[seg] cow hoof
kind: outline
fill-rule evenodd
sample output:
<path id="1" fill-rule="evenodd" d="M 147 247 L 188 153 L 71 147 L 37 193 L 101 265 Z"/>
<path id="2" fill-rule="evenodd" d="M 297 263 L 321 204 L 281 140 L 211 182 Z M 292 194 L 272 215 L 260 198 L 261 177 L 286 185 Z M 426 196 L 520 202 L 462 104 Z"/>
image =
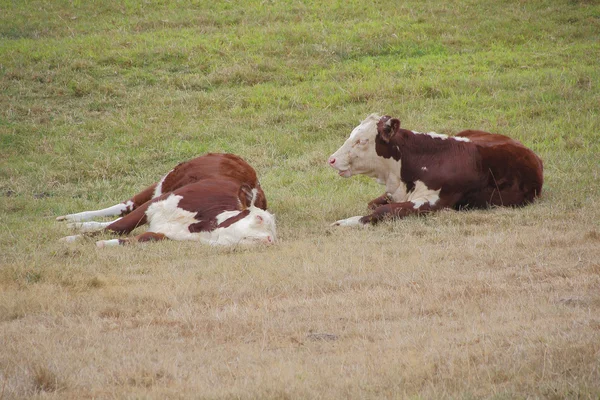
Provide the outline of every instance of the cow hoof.
<path id="1" fill-rule="evenodd" d="M 96 242 L 96 246 L 99 248 L 110 247 L 114 246 L 118 246 L 120 243 L 119 239 L 111 239 L 107 240 L 101 240 Z"/>
<path id="2" fill-rule="evenodd" d="M 61 242 L 67 243 L 71 243 L 81 239 L 82 236 L 80 235 L 70 235 L 72 236 L 67 236 L 60 239 L 58 240 Z"/>
<path id="3" fill-rule="evenodd" d="M 335 223 L 331 224 L 331 226 L 364 226 L 366 225 L 359 221 L 362 219 L 362 216 L 357 216 L 345 219 L 336 221 Z"/>

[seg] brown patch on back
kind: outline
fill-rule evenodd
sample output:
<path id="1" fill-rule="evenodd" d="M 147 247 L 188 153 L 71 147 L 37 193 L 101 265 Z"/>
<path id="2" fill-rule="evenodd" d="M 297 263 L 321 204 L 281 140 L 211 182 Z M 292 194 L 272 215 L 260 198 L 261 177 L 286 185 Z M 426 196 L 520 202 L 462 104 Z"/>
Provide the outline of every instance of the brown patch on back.
<path id="1" fill-rule="evenodd" d="M 258 190 L 256 206 L 263 209 L 267 209 L 267 203 L 266 198 L 259 183 L 255 170 L 245 161 L 241 158 L 232 154 L 224 154 L 210 153 L 205 155 L 177 165 L 171 172 L 167 174 L 162 184 L 162 192 L 165 193 L 179 189 L 186 185 L 208 179 L 226 179 L 243 184 L 247 185 Z"/>
<path id="2" fill-rule="evenodd" d="M 230 218 L 219 225 L 216 217 L 224 211 L 244 211 L 245 208 L 239 196 L 241 189 L 240 184 L 234 180 L 224 179 L 207 179 L 200 182 L 189 184 L 179 189 L 175 190 L 172 194 L 177 195 L 182 197 L 178 204 L 179 208 L 191 212 L 196 213 L 195 218 L 198 222 L 189 226 L 189 231 L 194 232 L 211 231 L 219 227 L 224 227 L 236 222 L 235 217 Z M 228 225 L 223 225 L 229 221 Z"/>

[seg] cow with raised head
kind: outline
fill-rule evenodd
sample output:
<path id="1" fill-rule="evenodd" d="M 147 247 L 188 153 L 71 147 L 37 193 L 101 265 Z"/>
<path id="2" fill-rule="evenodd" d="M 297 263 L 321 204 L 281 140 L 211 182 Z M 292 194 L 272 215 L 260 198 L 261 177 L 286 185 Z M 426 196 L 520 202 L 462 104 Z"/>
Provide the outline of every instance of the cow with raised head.
<path id="1" fill-rule="evenodd" d="M 413 214 L 421 214 L 443 209 L 484 208 L 492 206 L 521 206 L 532 202 L 541 194 L 543 181 L 543 167 L 541 159 L 518 141 L 503 135 L 473 130 L 461 131 L 456 137 L 433 133 L 421 133 L 401 128 L 400 119 L 372 114 L 353 130 L 343 145 L 329 158 L 328 163 L 343 177 L 360 174 L 372 177 L 387 188 L 384 194 L 368 203 L 371 214 L 353 217 L 337 221 L 332 225 L 347 226 L 374 224 L 386 218 L 400 218 Z"/>
<path id="2" fill-rule="evenodd" d="M 253 168 L 241 158 L 235 155 L 211 153 L 178 165 L 158 182 L 150 186 L 130 199 L 111 207 L 61 216 L 56 219 L 70 221 L 69 227 L 76 229 L 83 233 L 103 231 L 120 234 L 128 234 L 139 226 L 149 223 L 148 231 L 131 239 L 115 239 L 96 242 L 98 246 L 124 244 L 134 241 L 150 241 L 166 239 L 179 240 L 193 240 L 215 245 L 253 244 L 258 243 L 272 244 L 276 238 L 275 220 L 273 215 L 267 211 L 267 201 Z M 122 217 L 108 222 L 89 221 L 95 218 L 116 216 Z M 75 241 L 83 235 L 78 234 L 63 238 L 64 241 Z"/>

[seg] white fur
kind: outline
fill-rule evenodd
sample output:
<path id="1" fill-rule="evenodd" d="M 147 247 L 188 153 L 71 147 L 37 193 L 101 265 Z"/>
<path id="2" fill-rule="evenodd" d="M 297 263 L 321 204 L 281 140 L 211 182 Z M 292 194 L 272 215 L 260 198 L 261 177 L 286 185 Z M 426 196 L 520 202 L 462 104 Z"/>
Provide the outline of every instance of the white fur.
<path id="1" fill-rule="evenodd" d="M 167 177 L 172 171 L 171 169 L 171 171 L 161 178 L 161 179 L 157 184 L 152 198 L 155 198 L 163 194 L 162 190 L 162 186 L 164 182 Z"/>
<path id="2" fill-rule="evenodd" d="M 385 185 L 387 193 L 391 195 L 393 201 L 397 203 L 409 201 L 413 203 L 413 207 L 417 209 L 427 202 L 433 206 L 439 201 L 440 190 L 431 190 L 421 181 L 416 181 L 414 190 L 408 193 L 406 185 L 401 179 L 401 160 L 396 161 L 392 158 L 386 159 L 377 155 L 375 149 L 375 138 L 377 134 L 377 123 L 381 118 L 376 114 L 371 114 L 354 129 L 347 140 L 335 153 L 330 156 L 330 165 L 339 171 L 340 176 L 347 177 L 358 174 L 366 175 L 375 178 L 379 184 Z M 333 226 L 355 226 L 364 225 L 359 222 L 361 215 L 334 222 Z M 444 140 L 453 139 L 469 142 L 469 138 L 456 137 L 430 132 L 425 134 L 433 138 Z M 422 167 L 422 171 L 427 171 L 427 167 Z M 416 134 L 424 134 L 417 132 L 412 132 Z"/>
<path id="3" fill-rule="evenodd" d="M 420 134 L 429 136 L 436 139 L 446 140 L 448 139 L 466 142 L 470 142 L 470 139 L 465 137 L 449 136 L 445 134 L 440 134 L 433 132 L 424 133 L 413 131 L 411 131 L 415 134 Z"/>
<path id="4" fill-rule="evenodd" d="M 110 239 L 108 240 L 101 240 L 96 242 L 96 246 L 100 248 L 107 247 L 112 247 L 117 246 L 121 243 L 119 243 L 119 239 Z"/>
<path id="5" fill-rule="evenodd" d="M 249 215 L 229 226 L 225 228 L 219 228 L 209 233 L 210 237 L 206 242 L 212 245 L 230 245 L 241 244 L 246 245 L 262 243 L 269 244 L 273 243 L 276 239 L 275 217 L 267 211 L 254 207 L 252 207 Z"/>
<path id="6" fill-rule="evenodd" d="M 436 204 L 440 197 L 439 196 L 441 189 L 436 190 L 432 190 L 427 187 L 422 181 L 417 180 L 415 183 L 415 187 L 413 191 L 408 195 L 408 200 L 414 204 L 413 208 L 417 209 L 423 205 L 423 204 L 428 203 L 432 206 Z"/>
<path id="7" fill-rule="evenodd" d="M 347 227 L 358 226 L 365 226 L 365 224 L 361 223 L 360 220 L 363 216 L 355 216 L 345 219 L 339 220 L 332 224 L 330 225 L 333 226 L 343 226 Z"/>
<path id="8" fill-rule="evenodd" d="M 198 222 L 195 218 L 196 213 L 184 210 L 177 205 L 183 197 L 179 195 L 172 194 L 163 200 L 152 203 L 146 211 L 147 218 L 149 222 L 149 226 L 148 231 L 160 233 L 173 240 L 196 240 L 194 234 L 187 228 L 192 224 Z"/>
<path id="9" fill-rule="evenodd" d="M 103 209 L 91 211 L 86 211 L 78 213 L 65 215 L 55 218 L 60 221 L 63 220 L 74 222 L 84 221 L 88 221 L 96 218 L 107 217 L 120 215 L 125 212 L 128 212 L 133 210 L 134 203 L 130 200 L 124 203 L 120 203 L 110 207 Z"/>
<path id="10" fill-rule="evenodd" d="M 226 220 L 230 218 L 238 215 L 240 211 L 234 210 L 236 211 L 225 211 L 217 215 L 217 224 L 220 224 Z M 238 202 L 239 204 L 239 199 Z"/>
<path id="11" fill-rule="evenodd" d="M 98 222 L 94 221 L 82 222 L 74 222 L 67 225 L 70 229 L 76 229 L 83 233 L 88 232 L 94 232 L 102 230 L 106 227 L 117 221 L 122 218 L 115 219 L 117 220 L 106 222 Z"/>
<path id="12" fill-rule="evenodd" d="M 83 236 L 84 235 L 79 235 L 79 234 L 77 235 L 73 235 L 64 237 L 58 240 L 61 242 L 70 243 L 80 240 Z"/>
<path id="13" fill-rule="evenodd" d="M 470 139 L 466 137 L 456 136 L 452 136 L 451 138 L 458 141 L 468 142 L 472 142 L 471 141 Z"/>
<path id="14" fill-rule="evenodd" d="M 369 176 L 375 178 L 381 184 L 386 185 L 387 192 L 394 193 L 398 188 L 400 178 L 401 162 L 397 161 L 392 158 L 386 159 L 377 155 L 375 149 L 375 138 L 377 134 L 377 123 L 380 119 L 380 116 L 376 114 L 371 114 L 356 127 L 352 131 L 349 137 L 341 147 L 334 153 L 330 157 L 330 165 L 339 171 L 340 176 L 347 177 L 360 174 Z"/>
<path id="15" fill-rule="evenodd" d="M 271 243 L 276 240 L 275 217 L 267 211 L 251 206 L 249 215 L 226 227 L 221 227 L 209 232 L 189 232 L 189 225 L 199 222 L 194 218 L 196 213 L 179 208 L 178 204 L 183 197 L 178 195 L 170 195 L 165 199 L 151 204 L 146 212 L 149 223 L 149 231 L 163 234 L 171 240 L 186 240 L 199 241 L 213 245 L 231 245 L 238 244 Z M 224 211 L 216 217 L 219 224 L 228 219 L 236 216 L 242 211 Z"/>

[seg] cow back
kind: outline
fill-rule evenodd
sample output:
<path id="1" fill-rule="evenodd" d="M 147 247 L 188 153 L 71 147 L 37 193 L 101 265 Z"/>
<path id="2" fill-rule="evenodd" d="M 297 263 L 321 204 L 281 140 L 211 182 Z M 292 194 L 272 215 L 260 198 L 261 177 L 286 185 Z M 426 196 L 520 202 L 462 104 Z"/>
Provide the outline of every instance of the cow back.
<path id="1" fill-rule="evenodd" d="M 238 186 L 245 185 L 251 188 L 256 188 L 258 193 L 255 204 L 258 208 L 266 210 L 267 206 L 266 197 L 261 187 L 254 169 L 244 160 L 240 157 L 232 154 L 209 153 L 178 165 L 170 172 L 166 175 L 162 183 L 162 192 L 165 193 L 174 191 L 187 185 L 205 180 L 213 180 L 209 185 L 214 185 L 214 180 L 226 180 L 233 182 Z"/>

